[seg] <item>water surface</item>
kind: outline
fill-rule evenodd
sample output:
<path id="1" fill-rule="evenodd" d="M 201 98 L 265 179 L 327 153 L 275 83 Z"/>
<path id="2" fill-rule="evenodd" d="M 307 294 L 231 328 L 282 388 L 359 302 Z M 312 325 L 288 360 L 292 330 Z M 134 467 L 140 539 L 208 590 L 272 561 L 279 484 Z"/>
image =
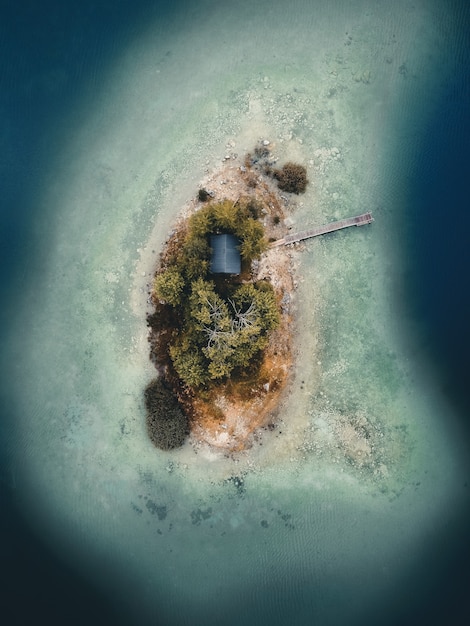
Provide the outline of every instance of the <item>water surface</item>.
<path id="1" fill-rule="evenodd" d="M 12 420 L 5 423 L 5 480 L 24 521 L 67 566 L 100 591 L 102 600 L 137 623 L 195 624 L 348 624 L 403 619 L 434 599 L 431 594 L 453 564 L 467 501 L 466 437 L 451 397 L 443 391 L 440 365 L 429 343 L 429 323 L 414 299 L 426 250 L 414 245 L 420 212 L 416 189 L 429 173 L 426 148 L 430 133 L 449 83 L 457 81 L 450 117 L 440 119 L 442 136 L 454 128 L 469 88 L 460 77 L 467 48 L 462 29 L 469 12 L 458 3 L 428 2 L 356 2 L 202 3 L 171 10 L 144 7 L 139 19 L 120 10 L 106 33 L 82 31 L 82 37 L 99 43 L 85 55 L 82 45 L 61 42 L 73 59 L 82 58 L 84 76 L 75 92 L 66 71 L 81 73 L 70 59 L 58 64 L 64 74 L 48 74 L 42 66 L 31 72 L 48 94 L 37 102 L 49 103 L 56 88 L 71 113 L 60 115 L 49 146 L 45 136 L 24 139 L 41 152 L 41 164 L 16 219 L 7 215 L 20 260 L 13 262 L 15 281 L 7 290 L 7 334 L 4 340 L 4 400 Z M 172 454 L 155 450 L 146 437 L 142 390 L 154 374 L 148 358 L 145 321 L 148 287 L 162 245 L 181 207 L 197 190 L 199 180 L 230 152 L 242 155 L 261 139 L 270 139 L 278 159 L 305 162 L 311 183 L 292 214 L 299 229 L 371 210 L 375 224 L 310 241 L 300 255 L 296 337 L 297 359 L 292 393 L 282 408 L 277 429 L 248 452 L 233 458 L 190 444 Z M 18 153 L 13 160 L 22 174 L 27 166 Z M 27 115 L 31 134 L 38 111 Z M 11 197 L 20 197 L 12 176 Z"/>

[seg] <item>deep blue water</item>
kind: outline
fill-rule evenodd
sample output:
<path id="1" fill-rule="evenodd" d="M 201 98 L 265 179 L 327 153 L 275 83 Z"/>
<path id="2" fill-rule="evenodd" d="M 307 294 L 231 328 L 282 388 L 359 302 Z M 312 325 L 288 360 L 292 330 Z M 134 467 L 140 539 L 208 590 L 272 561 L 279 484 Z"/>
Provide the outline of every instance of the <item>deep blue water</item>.
<path id="1" fill-rule="evenodd" d="M 162 3 L 118 0 L 85 0 L 75 3 L 48 0 L 44 1 L 3 1 L 0 10 L 0 178 L 2 182 L 0 200 L 0 236 L 1 334 L 7 333 L 31 262 L 40 267 L 47 260 L 34 244 L 38 217 L 34 201 L 41 189 L 41 181 L 50 168 L 67 124 L 80 122 L 80 112 L 116 54 L 132 36 L 141 21 L 166 10 Z M 437 366 L 444 390 L 459 411 L 463 436 L 469 438 L 470 422 L 469 364 L 470 344 L 469 246 L 470 226 L 470 91 L 468 75 L 469 41 L 460 44 L 461 72 L 444 81 L 438 113 L 428 124 L 417 149 L 422 154 L 412 184 L 413 208 L 407 248 L 411 261 L 406 287 L 411 313 L 423 329 L 423 347 Z M 117 616 L 96 589 L 48 551 L 20 515 L 8 472 L 9 455 L 5 435 L 14 419 L 14 407 L 2 404 L 0 430 L 0 528 L 2 564 L 1 603 L 5 624 L 22 624 L 46 620 L 50 624 L 128 624 L 124 615 Z M 379 607 L 368 623 L 396 623 L 463 623 L 469 616 L 465 600 L 470 583 L 469 515 L 466 509 L 445 536 L 434 538 L 442 553 L 441 578 L 426 578 L 425 556 L 410 575 L 410 589 L 421 589 L 387 607 Z M 295 624 L 296 597 L 285 597 L 282 602 Z M 461 545 L 459 558 L 447 557 L 455 551 L 446 549 L 449 535 Z M 2 360 L 2 374 L 12 366 Z M 174 2 L 169 10 L 178 11 Z"/>
<path id="2" fill-rule="evenodd" d="M 425 134 L 418 147 L 421 155 L 420 164 L 412 189 L 413 212 L 410 217 L 409 253 L 412 257 L 414 270 L 410 277 L 409 294 L 414 313 L 427 329 L 428 346 L 433 359 L 437 362 L 445 391 L 459 409 L 464 425 L 470 418 L 470 403 L 468 365 L 470 342 L 470 297 L 469 290 L 470 248 L 469 244 L 470 220 L 468 183 L 470 179 L 470 82 L 467 65 L 462 64 L 460 74 L 450 78 L 442 90 L 437 115 L 428 121 Z"/>

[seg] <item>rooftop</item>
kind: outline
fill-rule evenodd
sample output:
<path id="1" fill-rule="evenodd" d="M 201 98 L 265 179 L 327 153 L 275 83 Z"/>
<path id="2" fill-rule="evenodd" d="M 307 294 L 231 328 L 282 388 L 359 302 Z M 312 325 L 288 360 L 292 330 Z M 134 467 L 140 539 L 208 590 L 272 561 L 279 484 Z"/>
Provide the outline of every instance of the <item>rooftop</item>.
<path id="1" fill-rule="evenodd" d="M 234 235 L 230 234 L 210 235 L 210 243 L 212 251 L 210 266 L 211 273 L 234 274 L 240 274 L 241 270 L 241 257 L 238 248 L 240 242 Z"/>

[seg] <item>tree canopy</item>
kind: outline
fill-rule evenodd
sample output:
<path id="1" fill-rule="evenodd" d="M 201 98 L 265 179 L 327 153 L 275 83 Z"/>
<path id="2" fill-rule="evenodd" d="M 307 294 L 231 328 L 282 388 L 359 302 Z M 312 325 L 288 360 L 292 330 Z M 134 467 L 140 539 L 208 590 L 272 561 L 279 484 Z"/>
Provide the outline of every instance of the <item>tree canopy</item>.
<path id="1" fill-rule="evenodd" d="M 259 207 L 255 201 L 248 198 L 235 202 L 227 200 L 206 205 L 188 219 L 187 231 L 184 240 L 178 248 L 164 263 L 162 269 L 157 275 L 154 282 L 154 293 L 156 298 L 174 307 L 180 307 L 192 291 L 192 283 L 199 278 L 209 279 L 209 268 L 211 251 L 209 241 L 210 234 L 230 233 L 235 235 L 240 242 L 240 254 L 246 264 L 250 263 L 267 249 L 267 243 L 262 225 L 257 218 Z"/>
<path id="2" fill-rule="evenodd" d="M 175 252 L 165 260 L 154 282 L 154 296 L 165 306 L 171 307 L 175 312 L 172 338 L 168 345 L 168 353 L 177 375 L 188 387 L 195 387 L 230 376 L 234 370 L 247 367 L 255 354 L 266 346 L 269 332 L 279 324 L 279 313 L 274 291 L 270 283 L 261 280 L 257 283 L 225 284 L 223 295 L 218 290 L 216 284 L 209 272 L 210 251 L 209 238 L 212 233 L 233 233 L 240 242 L 240 253 L 245 263 L 249 263 L 260 256 L 267 247 L 263 226 L 257 219 L 260 208 L 253 199 L 242 199 L 236 202 L 226 200 L 205 205 L 189 219 L 184 239 Z"/>
<path id="3" fill-rule="evenodd" d="M 188 385 L 192 387 L 229 376 L 236 368 L 246 368 L 255 354 L 266 346 L 269 332 L 279 324 L 279 315 L 275 295 L 271 285 L 263 281 L 258 285 L 249 283 L 238 286 L 226 300 L 216 293 L 213 283 L 199 279 L 193 283 L 193 287 L 183 328 L 170 347 L 170 355 L 179 377 Z"/>

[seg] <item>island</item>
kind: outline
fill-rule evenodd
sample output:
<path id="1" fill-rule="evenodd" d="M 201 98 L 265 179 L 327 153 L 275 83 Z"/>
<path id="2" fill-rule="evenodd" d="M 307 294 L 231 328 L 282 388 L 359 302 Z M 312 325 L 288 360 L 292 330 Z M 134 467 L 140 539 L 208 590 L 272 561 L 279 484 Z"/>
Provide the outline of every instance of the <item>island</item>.
<path id="1" fill-rule="evenodd" d="M 189 434 L 193 440 L 232 452 L 244 449 L 252 444 L 259 428 L 273 428 L 277 409 L 291 379 L 293 360 L 293 297 L 296 284 L 294 253 L 286 247 L 272 245 L 287 235 L 292 222 L 293 197 L 305 191 L 308 181 L 305 167 L 289 161 L 278 169 L 269 141 L 263 140 L 241 161 L 236 154 L 228 154 L 218 170 L 210 173 L 176 223 L 162 250 L 155 274 L 151 295 L 153 310 L 148 317 L 150 356 L 158 374 L 145 389 L 147 429 L 150 439 L 158 448 L 169 450 L 182 446 Z"/>

